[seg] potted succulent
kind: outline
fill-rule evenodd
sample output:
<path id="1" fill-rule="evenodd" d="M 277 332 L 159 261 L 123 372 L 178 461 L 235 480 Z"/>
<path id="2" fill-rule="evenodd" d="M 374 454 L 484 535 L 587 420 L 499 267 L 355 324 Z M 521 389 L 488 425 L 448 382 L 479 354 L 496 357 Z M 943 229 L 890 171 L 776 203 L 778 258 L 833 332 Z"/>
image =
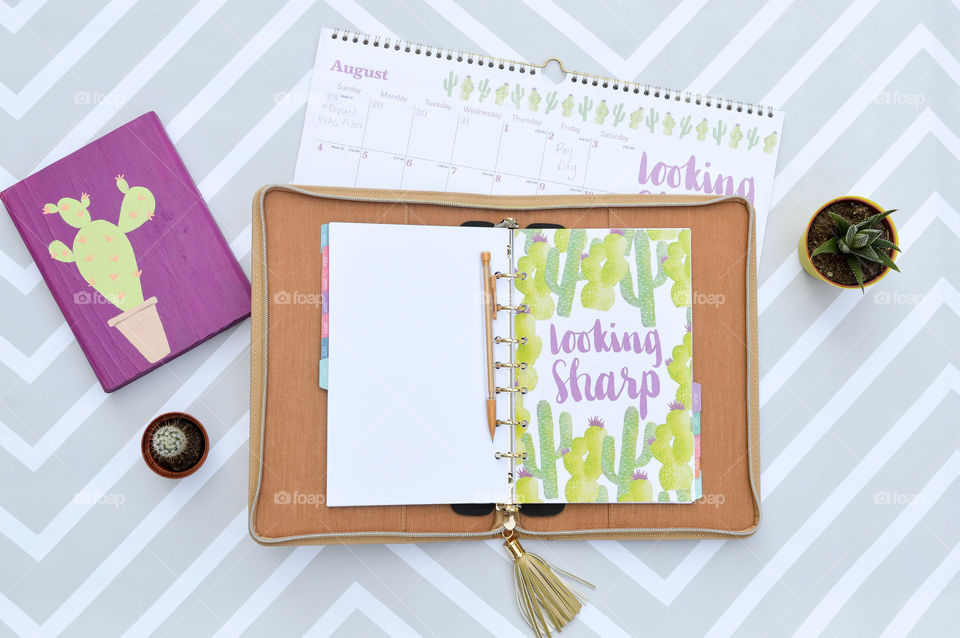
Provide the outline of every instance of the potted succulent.
<path id="1" fill-rule="evenodd" d="M 811 218 L 799 242 L 798 252 L 801 263 L 805 271 L 812 276 L 840 288 L 864 288 L 877 282 L 891 270 L 899 270 L 894 260 L 899 249 L 896 228 L 889 216 L 894 210 L 885 211 L 872 201 L 861 197 L 847 196 L 832 200 L 823 205 Z"/>
<path id="2" fill-rule="evenodd" d="M 162 414 L 154 419 L 145 429 L 141 444 L 142 455 L 149 468 L 157 474 L 166 478 L 181 478 L 191 475 L 201 467 L 207 457 L 209 446 L 209 438 L 202 424 L 192 416 L 184 413 L 175 412 Z"/>

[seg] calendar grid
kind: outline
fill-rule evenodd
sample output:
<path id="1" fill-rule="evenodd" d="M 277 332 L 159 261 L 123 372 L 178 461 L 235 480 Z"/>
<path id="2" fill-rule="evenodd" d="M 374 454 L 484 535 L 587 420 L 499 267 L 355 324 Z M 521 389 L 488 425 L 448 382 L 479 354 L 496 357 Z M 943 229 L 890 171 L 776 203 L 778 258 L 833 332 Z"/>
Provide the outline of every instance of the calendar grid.
<path id="1" fill-rule="evenodd" d="M 405 150 L 405 154 L 409 159 L 409 148 L 413 133 L 413 123 L 416 116 L 416 111 L 412 109 L 411 114 L 410 123 Z M 406 163 L 404 160 L 401 172 L 401 189 L 403 184 L 403 179 L 406 173 Z"/>
<path id="2" fill-rule="evenodd" d="M 406 167 L 406 161 L 411 160 L 420 162 L 433 163 L 445 170 L 457 168 L 470 170 L 479 172 L 485 175 L 488 174 L 492 177 L 499 175 L 524 180 L 535 180 L 539 183 L 567 188 L 577 191 L 582 191 L 587 194 L 612 194 L 613 191 L 591 188 L 583 183 L 577 186 L 571 184 L 543 178 L 542 173 L 536 177 L 532 175 L 526 175 L 504 171 L 495 171 L 493 168 L 446 162 L 438 159 L 405 154 L 399 154 L 384 150 L 343 144 L 332 140 L 322 140 L 318 142 L 332 148 L 342 148 L 360 154 L 365 151 L 369 153 L 375 153 L 389 155 L 398 160 Z M 492 186 L 490 191 L 492 195 Z"/>

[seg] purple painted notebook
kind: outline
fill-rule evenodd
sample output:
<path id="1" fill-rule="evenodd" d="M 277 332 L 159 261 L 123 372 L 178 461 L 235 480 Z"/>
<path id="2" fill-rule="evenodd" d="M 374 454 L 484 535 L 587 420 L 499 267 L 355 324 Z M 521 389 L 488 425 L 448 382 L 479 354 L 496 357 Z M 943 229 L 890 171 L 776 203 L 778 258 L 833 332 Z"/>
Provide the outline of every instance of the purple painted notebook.
<path id="1" fill-rule="evenodd" d="M 250 284 L 223 237 L 203 199 L 155 113 L 148 112 L 0 193 L 2 200 L 105 391 L 112 392 L 250 315 Z"/>

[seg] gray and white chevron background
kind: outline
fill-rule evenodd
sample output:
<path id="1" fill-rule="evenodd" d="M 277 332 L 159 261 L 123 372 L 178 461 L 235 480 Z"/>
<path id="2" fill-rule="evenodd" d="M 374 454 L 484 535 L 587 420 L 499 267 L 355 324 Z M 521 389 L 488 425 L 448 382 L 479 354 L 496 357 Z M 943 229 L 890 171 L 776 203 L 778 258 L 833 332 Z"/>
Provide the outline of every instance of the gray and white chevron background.
<path id="1" fill-rule="evenodd" d="M 600 586 L 567 636 L 939 636 L 954 635 L 960 620 L 960 327 L 960 5 L 955 1 L 821 0 L 633 2 L 627 1 L 257 0 L 0 0 L 0 188 L 145 111 L 156 109 L 249 274 L 251 194 L 262 183 L 290 181 L 305 107 L 283 96 L 306 90 L 320 27 L 335 26 L 535 62 L 556 55 L 574 69 L 771 104 L 787 111 L 771 216 L 760 271 L 762 484 L 765 521 L 756 535 L 746 540 L 529 543 L 534 550 Z M 310 548 L 262 548 L 246 532 L 249 324 L 243 324 L 111 396 L 102 392 L 7 215 L 0 215 L 0 522 L 0 635 L 47 636 L 529 635 L 515 608 L 509 562 L 498 542 Z M 802 274 L 794 254 L 800 228 L 820 202 L 850 192 L 898 209 L 903 268 L 864 294 L 834 291 Z M 167 410 L 191 411 L 207 425 L 214 447 L 202 471 L 177 483 L 153 476 L 139 459 L 139 436 L 152 415 Z"/>

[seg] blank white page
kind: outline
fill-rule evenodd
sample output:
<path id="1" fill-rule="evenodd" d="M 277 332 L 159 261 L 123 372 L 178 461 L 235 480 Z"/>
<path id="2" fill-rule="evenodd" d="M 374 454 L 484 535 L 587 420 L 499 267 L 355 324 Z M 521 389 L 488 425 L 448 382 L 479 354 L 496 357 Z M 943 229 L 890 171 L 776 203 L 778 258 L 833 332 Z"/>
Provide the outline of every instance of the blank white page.
<path id="1" fill-rule="evenodd" d="M 509 449 L 510 428 L 501 428 L 491 443 L 485 412 L 487 391 L 481 251 L 491 252 L 491 270 L 508 270 L 506 250 L 510 232 L 506 229 L 339 223 L 330 223 L 329 248 L 329 389 L 326 430 L 327 436 L 326 501 L 331 506 L 509 502 L 508 461 L 494 458 L 495 451 Z M 498 416 L 508 419 L 509 396 L 498 397 Z M 502 312 L 494 332 L 505 336 L 510 314 Z M 508 370 L 497 371 L 499 385 L 509 385 Z M 501 296 L 508 294 L 506 279 L 499 288 Z M 508 356 L 508 346 L 499 346 L 499 355 Z"/>

